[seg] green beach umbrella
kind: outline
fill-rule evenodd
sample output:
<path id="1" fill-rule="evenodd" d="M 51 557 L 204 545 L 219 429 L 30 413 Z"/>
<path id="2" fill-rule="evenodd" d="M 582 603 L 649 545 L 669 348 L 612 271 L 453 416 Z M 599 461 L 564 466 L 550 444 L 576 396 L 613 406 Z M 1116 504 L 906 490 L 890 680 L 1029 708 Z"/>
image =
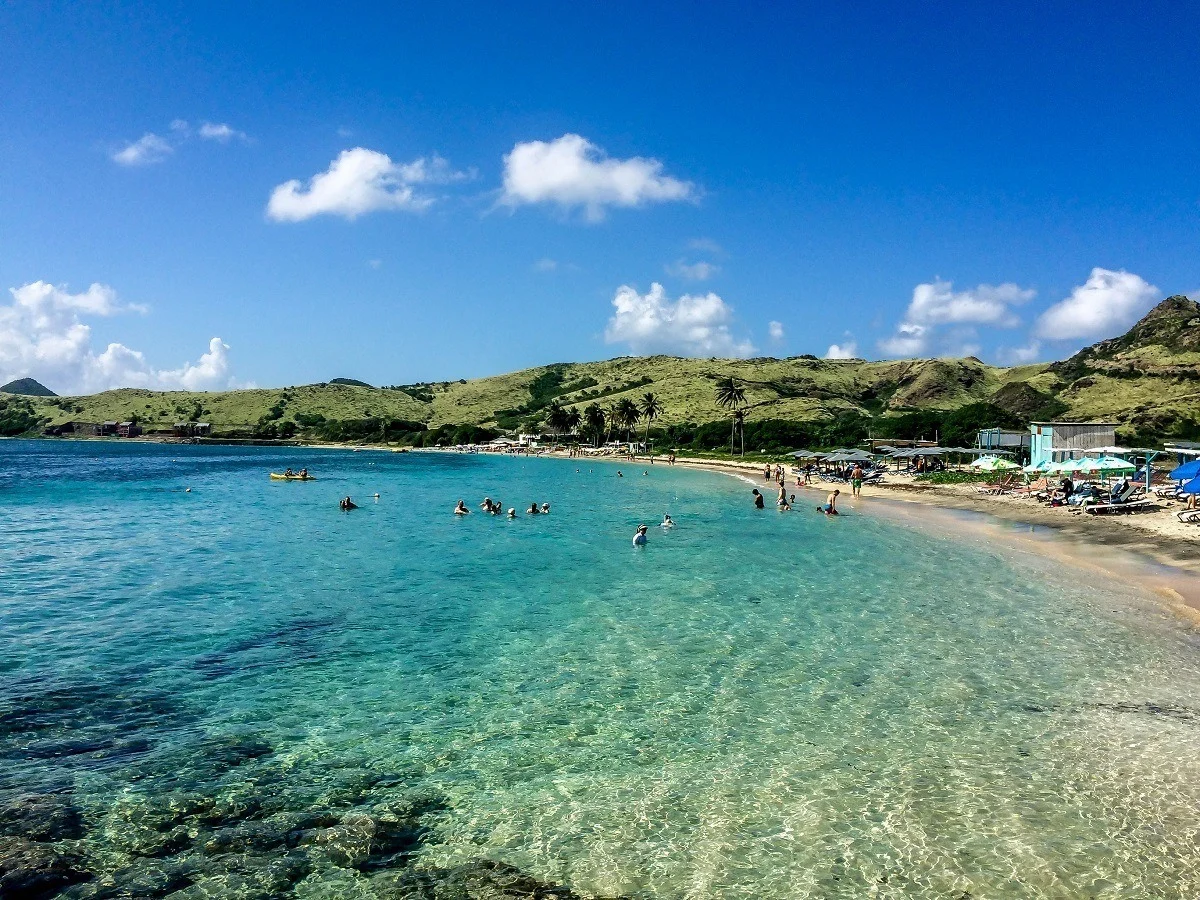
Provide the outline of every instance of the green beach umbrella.
<path id="1" fill-rule="evenodd" d="M 1097 458 L 1082 460 L 1087 464 L 1083 471 L 1111 472 L 1134 472 L 1137 467 L 1133 464 L 1121 458 L 1109 456 L 1102 456 Z"/>
<path id="2" fill-rule="evenodd" d="M 1050 463 L 1047 459 L 1041 462 L 1023 467 L 1023 472 L 1030 474 L 1038 474 L 1045 473 L 1048 469 Z"/>

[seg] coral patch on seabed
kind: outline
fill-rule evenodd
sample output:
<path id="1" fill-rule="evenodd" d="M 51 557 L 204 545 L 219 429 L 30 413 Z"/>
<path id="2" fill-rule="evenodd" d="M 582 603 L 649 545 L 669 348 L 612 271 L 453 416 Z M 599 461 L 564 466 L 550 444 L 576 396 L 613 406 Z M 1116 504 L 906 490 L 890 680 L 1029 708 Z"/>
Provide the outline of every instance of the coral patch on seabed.
<path id="1" fill-rule="evenodd" d="M 108 808 L 81 808 L 68 793 L 14 795 L 0 803 L 0 896 L 6 900 L 156 898 L 191 900 L 216 897 L 255 900 L 295 897 L 434 898 L 440 900 L 517 897 L 568 900 L 576 896 L 569 888 L 542 883 L 501 862 L 481 860 L 453 868 L 419 868 L 412 865 L 434 818 L 445 809 L 441 799 L 407 789 L 399 779 L 332 765 L 311 794 L 327 804 L 304 809 L 289 808 L 273 788 L 285 775 L 269 744 L 248 735 L 206 737 L 190 745 L 185 768 L 180 754 L 167 754 L 155 761 L 141 760 L 120 774 L 129 779 L 123 791 L 111 793 Z"/>

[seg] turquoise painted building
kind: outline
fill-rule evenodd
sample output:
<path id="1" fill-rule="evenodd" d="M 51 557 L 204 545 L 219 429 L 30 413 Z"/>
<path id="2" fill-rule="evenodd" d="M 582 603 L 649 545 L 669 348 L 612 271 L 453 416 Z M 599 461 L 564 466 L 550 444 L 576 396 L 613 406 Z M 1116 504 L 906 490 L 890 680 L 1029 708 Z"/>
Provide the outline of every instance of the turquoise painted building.
<path id="1" fill-rule="evenodd" d="M 1032 422 L 1030 426 L 1030 452 L 1032 465 L 1039 465 L 1046 462 L 1056 462 L 1071 458 L 1080 458 L 1089 452 L 1114 447 L 1116 423 L 1108 422 Z"/>

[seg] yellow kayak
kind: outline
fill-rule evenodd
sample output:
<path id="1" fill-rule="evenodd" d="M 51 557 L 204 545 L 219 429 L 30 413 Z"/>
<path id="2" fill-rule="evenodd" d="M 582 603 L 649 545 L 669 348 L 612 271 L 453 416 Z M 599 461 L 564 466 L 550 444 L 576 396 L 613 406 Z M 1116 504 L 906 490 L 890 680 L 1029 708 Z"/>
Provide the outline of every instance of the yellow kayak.
<path id="1" fill-rule="evenodd" d="M 315 480 L 316 476 L 309 475 L 305 476 L 295 475 L 289 475 L 281 473 L 272 473 L 269 474 L 271 479 L 280 480 L 293 480 L 300 481 Z"/>

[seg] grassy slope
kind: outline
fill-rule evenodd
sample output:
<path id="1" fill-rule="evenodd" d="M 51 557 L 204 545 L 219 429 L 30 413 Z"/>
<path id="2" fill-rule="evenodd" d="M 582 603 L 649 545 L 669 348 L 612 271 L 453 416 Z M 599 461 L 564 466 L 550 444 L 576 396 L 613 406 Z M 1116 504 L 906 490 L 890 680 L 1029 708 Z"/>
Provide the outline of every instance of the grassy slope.
<path id="1" fill-rule="evenodd" d="M 732 376 L 745 385 L 750 419 L 810 420 L 827 418 L 849 409 L 872 414 L 911 408 L 949 409 L 988 398 L 1006 383 L 1025 382 L 1045 393 L 1055 394 L 1069 406 L 1065 418 L 1114 418 L 1123 422 L 1137 421 L 1152 406 L 1167 415 L 1193 415 L 1200 406 L 1200 379 L 1148 372 L 1135 378 L 1110 376 L 1099 371 L 1070 384 L 1044 364 L 1001 369 L 974 360 L 838 361 L 806 359 L 702 360 L 658 356 L 556 365 L 566 386 L 590 378 L 598 384 L 560 396 L 562 404 L 581 408 L 594 400 L 608 407 L 624 397 L 638 398 L 652 390 L 665 409 L 657 425 L 724 420 L 728 414 L 714 402 L 714 381 Z M 199 404 L 199 420 L 211 422 L 217 428 L 250 427 L 282 402 L 284 421 L 301 412 L 338 420 L 385 416 L 430 424 L 493 424 L 499 412 L 520 408 L 530 400 L 529 384 L 552 367 L 542 367 L 493 377 L 431 386 L 432 402 L 422 402 L 401 391 L 326 384 L 290 388 L 203 393 L 120 390 L 73 398 L 29 398 L 38 412 L 56 424 L 67 421 L 127 420 L 136 414 L 147 427 L 168 427 L 176 421 L 190 419 Z M 652 378 L 654 383 L 622 389 L 643 378 Z"/>

